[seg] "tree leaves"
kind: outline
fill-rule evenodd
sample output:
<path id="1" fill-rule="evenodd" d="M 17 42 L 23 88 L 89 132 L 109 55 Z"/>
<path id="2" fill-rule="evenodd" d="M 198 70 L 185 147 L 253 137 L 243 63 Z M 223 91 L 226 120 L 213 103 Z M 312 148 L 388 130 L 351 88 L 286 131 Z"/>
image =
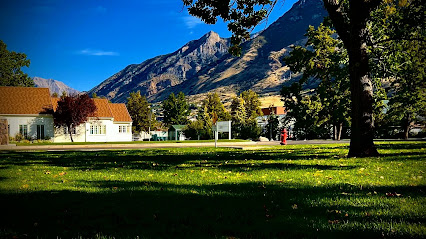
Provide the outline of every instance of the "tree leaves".
<path id="1" fill-rule="evenodd" d="M 34 83 L 32 79 L 25 73 L 20 69 L 23 67 L 29 67 L 30 61 L 24 53 L 19 53 L 12 51 L 8 51 L 4 42 L 0 40 L 0 86 L 16 86 L 33 87 Z"/>

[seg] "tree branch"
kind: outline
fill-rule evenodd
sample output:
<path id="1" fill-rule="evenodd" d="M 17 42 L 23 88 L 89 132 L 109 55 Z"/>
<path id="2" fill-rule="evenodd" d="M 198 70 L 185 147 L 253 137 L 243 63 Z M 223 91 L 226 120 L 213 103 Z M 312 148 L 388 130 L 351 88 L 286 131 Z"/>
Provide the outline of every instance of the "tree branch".
<path id="1" fill-rule="evenodd" d="M 342 11 L 341 12 L 343 0 L 323 0 L 324 4 L 324 5 L 335 28 L 340 37 L 345 45 L 348 50 L 349 48 L 348 44 L 350 40 L 349 28 L 349 24 L 346 22 Z"/>
<path id="2" fill-rule="evenodd" d="M 392 38 L 385 39 L 375 42 L 371 42 L 371 45 L 368 46 L 377 46 L 379 44 L 388 42 L 393 41 L 404 40 L 411 41 L 415 41 L 426 42 L 426 39 L 422 38 L 407 38 L 401 37 L 403 38 L 398 37 Z"/>

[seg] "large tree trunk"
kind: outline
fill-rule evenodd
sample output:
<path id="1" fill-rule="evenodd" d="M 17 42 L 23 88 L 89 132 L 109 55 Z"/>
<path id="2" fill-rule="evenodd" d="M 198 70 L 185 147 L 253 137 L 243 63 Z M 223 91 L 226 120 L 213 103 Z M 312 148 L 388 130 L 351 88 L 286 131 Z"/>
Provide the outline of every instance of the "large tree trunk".
<path id="1" fill-rule="evenodd" d="M 369 70 L 367 49 L 367 45 L 366 41 L 368 36 L 368 31 L 366 26 L 370 11 L 365 5 L 364 1 L 356 0 L 350 0 L 350 30 L 349 28 L 350 42 L 348 51 L 349 59 L 349 67 L 351 87 L 352 113 L 351 138 L 350 147 L 348 157 L 360 157 L 377 156 L 378 152 L 373 142 L 374 136 L 373 107 L 373 88 Z"/>

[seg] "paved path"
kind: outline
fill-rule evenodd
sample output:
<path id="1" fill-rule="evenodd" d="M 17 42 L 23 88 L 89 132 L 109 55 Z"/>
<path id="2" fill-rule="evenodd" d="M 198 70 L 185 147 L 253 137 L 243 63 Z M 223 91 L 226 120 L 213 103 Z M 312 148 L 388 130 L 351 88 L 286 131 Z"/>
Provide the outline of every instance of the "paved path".
<path id="1" fill-rule="evenodd" d="M 182 143 L 177 143 L 173 142 L 169 143 L 152 143 L 130 144 L 98 144 L 76 145 L 47 145 L 25 146 L 13 146 L 15 145 L 0 146 L 0 151 L 38 151 L 59 150 L 63 151 L 84 150 L 104 150 L 127 149 L 136 149 L 159 148 L 174 148 L 197 147 L 214 147 L 215 143 L 214 142 L 196 143 L 185 143 L 183 140 Z M 259 147 L 280 145 L 280 141 L 276 141 L 256 142 L 251 141 L 249 142 L 218 142 L 217 147 L 223 147 L 246 148 L 248 149 L 257 146 Z M 333 141 L 335 140 L 288 140 L 288 145 L 311 144 L 332 144 L 349 143 L 349 140 Z M 376 140 L 379 141 L 400 141 L 398 140 Z M 425 141 L 425 139 L 409 139 L 414 140 Z"/>
<path id="2" fill-rule="evenodd" d="M 172 142 L 174 143 L 152 143 L 130 144 L 98 144 L 76 145 L 44 145 L 22 146 L 9 145 L 5 146 L 0 146 L 0 150 L 7 151 L 26 151 L 39 150 L 43 151 L 50 150 L 103 150 L 126 149 L 135 149 L 158 148 L 174 148 L 197 147 L 214 147 L 215 143 L 214 142 L 196 143 L 178 143 Z M 218 142 L 217 147 L 234 147 L 238 148 L 258 146 L 269 146 L 280 145 L 280 141 L 276 141 L 256 142 L 251 141 L 249 142 Z M 295 141 L 289 140 L 288 143 L 289 145 L 294 144 L 319 144 L 338 143 L 342 143 L 346 141 L 319 140 L 305 141 Z"/>

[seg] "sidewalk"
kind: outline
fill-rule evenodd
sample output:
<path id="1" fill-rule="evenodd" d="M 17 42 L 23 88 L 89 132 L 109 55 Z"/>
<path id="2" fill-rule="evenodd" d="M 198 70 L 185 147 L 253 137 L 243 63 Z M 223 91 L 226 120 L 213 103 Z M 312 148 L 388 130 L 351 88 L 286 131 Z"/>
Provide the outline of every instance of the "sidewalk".
<path id="1" fill-rule="evenodd" d="M 59 150 L 63 151 L 84 150 L 111 150 L 134 149 L 164 148 L 206 147 L 215 147 L 215 142 L 195 143 L 186 143 L 182 142 L 160 143 L 125 144 L 98 144 L 76 145 L 41 145 L 27 146 L 5 145 L 7 146 L 0 145 L 0 151 L 38 151 Z M 248 142 L 218 142 L 217 147 L 232 147 L 241 148 L 257 146 L 271 146 L 280 145 L 280 141 L 271 141 L 257 142 L 252 141 Z M 345 139 L 340 141 L 328 140 L 287 140 L 287 145 L 302 145 L 337 144 L 350 144 L 350 139 Z M 392 142 L 399 141 L 403 142 L 407 140 L 387 139 L 378 139 L 374 142 L 382 142 L 387 141 Z M 415 139 L 414 138 L 407 141 L 425 141 L 424 137 Z"/>
<path id="2" fill-rule="evenodd" d="M 156 144 L 154 143 L 146 144 L 140 143 L 142 144 L 98 144 L 76 145 L 42 145 L 26 146 L 6 145 L 7 146 L 0 145 L 0 151 L 33 151 L 64 150 L 64 151 L 71 150 L 104 150 L 127 149 L 135 149 L 158 148 L 173 148 L 196 147 L 214 147 L 216 143 L 212 142 L 207 142 L 205 143 L 160 143 Z M 218 142 L 217 145 L 219 147 L 236 147 L 253 146 L 258 143 L 252 141 L 250 142 Z"/>

